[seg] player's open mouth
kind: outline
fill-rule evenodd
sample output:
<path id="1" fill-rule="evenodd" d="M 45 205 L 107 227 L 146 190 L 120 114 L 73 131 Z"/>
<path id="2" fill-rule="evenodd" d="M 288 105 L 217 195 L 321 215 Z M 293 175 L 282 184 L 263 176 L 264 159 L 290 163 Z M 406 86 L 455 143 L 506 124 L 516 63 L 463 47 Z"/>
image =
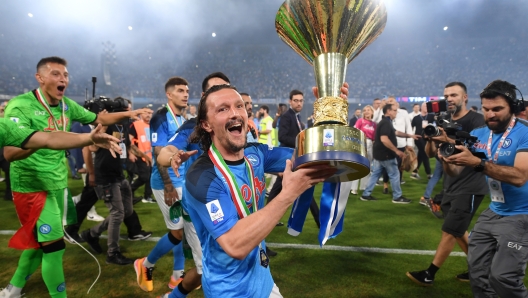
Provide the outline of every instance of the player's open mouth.
<path id="1" fill-rule="evenodd" d="M 238 134 L 242 133 L 242 125 L 241 123 L 237 123 L 227 128 L 229 132 Z"/>
<path id="2" fill-rule="evenodd" d="M 65 86 L 59 86 L 57 87 L 58 91 L 63 92 L 64 92 L 65 88 Z"/>

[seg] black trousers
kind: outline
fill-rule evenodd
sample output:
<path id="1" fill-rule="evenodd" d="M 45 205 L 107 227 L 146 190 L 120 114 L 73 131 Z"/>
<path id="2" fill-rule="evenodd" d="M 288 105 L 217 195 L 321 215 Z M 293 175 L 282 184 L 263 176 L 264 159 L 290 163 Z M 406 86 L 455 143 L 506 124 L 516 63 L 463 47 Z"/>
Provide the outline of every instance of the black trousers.
<path id="1" fill-rule="evenodd" d="M 153 194 L 152 191 L 150 183 L 151 171 L 151 167 L 147 165 L 145 161 L 144 161 L 140 158 L 138 158 L 135 164 L 136 165 L 135 169 L 138 176 L 138 178 L 132 181 L 131 186 L 131 187 L 133 194 L 137 189 L 143 185 L 145 185 L 144 196 L 144 198 L 152 197 Z"/>
<path id="2" fill-rule="evenodd" d="M 67 230 L 68 234 L 73 234 L 78 233 L 81 226 L 83 222 L 86 217 L 89 210 L 95 205 L 98 200 L 94 187 L 91 187 L 88 182 L 89 180 L 89 173 L 86 176 L 85 186 L 82 191 L 80 201 L 76 204 L 77 222 L 76 224 L 67 226 Z M 139 218 L 137 214 L 134 210 L 130 216 L 124 218 L 123 222 L 127 228 L 128 234 L 132 236 L 138 234 L 142 231 L 142 227 L 140 223 Z"/>
<path id="3" fill-rule="evenodd" d="M 282 177 L 278 176 L 275 183 L 272 188 L 269 194 L 267 203 L 271 202 L 282 190 L 282 181 L 283 181 Z M 313 217 L 318 228 L 320 228 L 319 213 L 319 208 L 314 198 L 312 198 L 310 205 L 310 210 Z"/>
<path id="4" fill-rule="evenodd" d="M 425 170 L 426 174 L 429 175 L 431 174 L 431 170 L 429 158 L 426 153 L 425 150 L 425 142 L 423 139 L 419 139 L 415 141 L 415 145 L 417 146 L 418 150 L 418 157 L 417 155 L 418 165 L 416 171 L 417 172 L 421 164 L 423 163 Z"/>

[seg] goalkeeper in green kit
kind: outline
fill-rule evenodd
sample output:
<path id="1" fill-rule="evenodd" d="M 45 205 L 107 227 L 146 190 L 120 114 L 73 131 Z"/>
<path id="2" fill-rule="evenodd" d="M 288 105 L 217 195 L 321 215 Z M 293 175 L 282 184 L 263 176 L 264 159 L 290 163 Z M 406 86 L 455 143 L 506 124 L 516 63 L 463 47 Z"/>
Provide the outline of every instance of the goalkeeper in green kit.
<path id="1" fill-rule="evenodd" d="M 9 241 L 9 247 L 23 250 L 17 269 L 8 286 L 0 293 L 1 297 L 19 297 L 23 287 L 31 274 L 42 264 L 42 275 L 51 297 L 67 297 L 62 261 L 65 248 L 63 226 L 76 222 L 75 208 L 67 189 L 67 165 L 65 159 L 65 151 L 42 149 L 41 150 L 6 147 L 4 153 L 6 159 L 11 160 L 11 183 L 16 211 L 22 226 Z M 36 79 L 40 87 L 10 100 L 5 111 L 5 118 L 14 121 L 17 127 L 45 132 L 69 131 L 71 123 L 75 121 L 85 124 L 96 124 L 109 125 L 130 118 L 136 118 L 143 110 L 101 114 L 97 115 L 85 109 L 72 100 L 64 96 L 69 81 L 66 61 L 59 57 L 48 57 L 40 60 L 37 65 Z"/>

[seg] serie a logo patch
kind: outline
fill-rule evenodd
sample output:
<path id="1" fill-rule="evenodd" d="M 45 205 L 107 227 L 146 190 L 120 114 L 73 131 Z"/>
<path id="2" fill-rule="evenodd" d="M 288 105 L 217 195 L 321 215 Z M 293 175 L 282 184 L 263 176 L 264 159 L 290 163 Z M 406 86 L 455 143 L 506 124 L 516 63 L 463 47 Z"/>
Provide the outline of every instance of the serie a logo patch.
<path id="1" fill-rule="evenodd" d="M 211 219 L 214 225 L 218 224 L 219 222 L 223 221 L 224 214 L 221 206 L 218 200 L 214 200 L 206 204 L 207 209 Z"/>

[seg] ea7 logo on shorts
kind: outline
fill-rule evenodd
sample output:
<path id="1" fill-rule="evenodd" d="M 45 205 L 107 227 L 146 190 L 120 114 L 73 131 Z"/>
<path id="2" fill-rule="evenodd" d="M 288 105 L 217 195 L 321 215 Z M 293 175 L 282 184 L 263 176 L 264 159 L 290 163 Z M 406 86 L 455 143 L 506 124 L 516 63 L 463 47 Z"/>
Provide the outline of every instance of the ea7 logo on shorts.
<path id="1" fill-rule="evenodd" d="M 224 216 L 222 208 L 218 200 L 214 200 L 206 204 L 206 207 L 213 223 L 215 225 L 222 221 Z"/>
<path id="2" fill-rule="evenodd" d="M 520 245 L 512 242 L 508 242 L 507 246 L 510 248 L 513 248 L 517 250 L 519 250 L 523 247 Z"/>
<path id="3" fill-rule="evenodd" d="M 44 225 L 41 225 L 39 229 L 40 233 L 44 234 L 48 234 L 50 233 L 52 229 L 50 225 L 46 224 L 42 224 Z"/>

